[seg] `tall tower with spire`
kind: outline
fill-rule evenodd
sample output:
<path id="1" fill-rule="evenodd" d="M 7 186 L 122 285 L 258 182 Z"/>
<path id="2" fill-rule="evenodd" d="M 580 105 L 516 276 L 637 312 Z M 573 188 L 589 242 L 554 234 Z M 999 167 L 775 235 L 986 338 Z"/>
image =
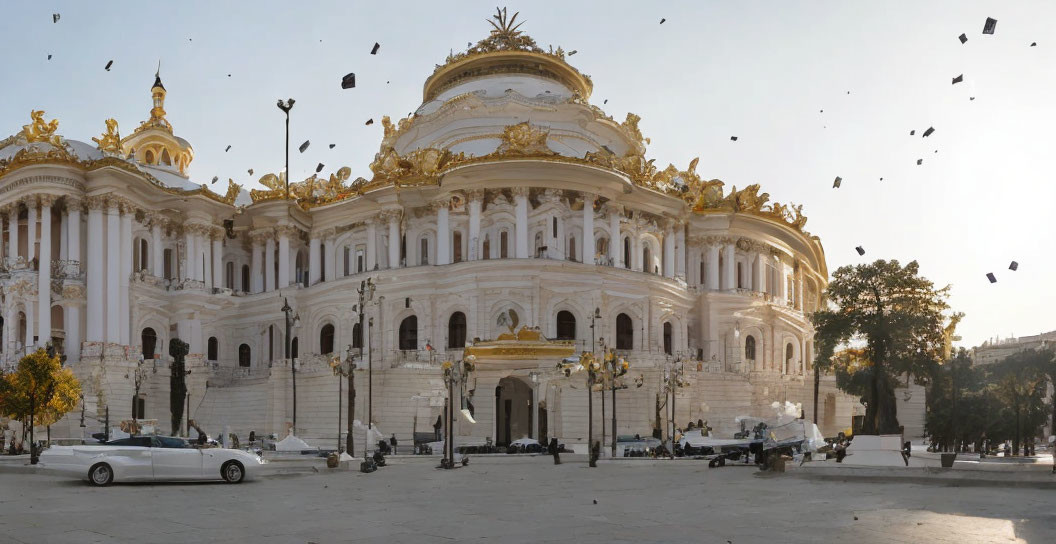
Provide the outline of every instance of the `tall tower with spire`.
<path id="1" fill-rule="evenodd" d="M 174 135 L 171 123 L 167 120 L 164 105 L 167 92 L 160 77 L 160 68 L 156 74 L 155 81 L 151 88 L 152 106 L 149 119 L 141 123 L 132 134 L 121 140 L 122 152 L 143 165 L 165 169 L 172 169 L 182 176 L 186 177 L 188 167 L 194 156 L 193 149 L 188 141 Z"/>

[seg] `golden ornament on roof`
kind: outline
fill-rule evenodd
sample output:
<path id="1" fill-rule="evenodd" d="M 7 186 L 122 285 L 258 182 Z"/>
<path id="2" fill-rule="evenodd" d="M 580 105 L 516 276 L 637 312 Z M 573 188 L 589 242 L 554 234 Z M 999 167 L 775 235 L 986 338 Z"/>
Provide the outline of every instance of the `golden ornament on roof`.
<path id="1" fill-rule="evenodd" d="M 496 152 L 500 155 L 531 155 L 535 154 L 550 155 L 556 155 L 556 153 L 548 148 L 547 141 L 549 134 L 549 130 L 541 128 L 534 128 L 527 121 L 518 124 L 506 126 L 501 137 L 501 142 Z"/>
<path id="2" fill-rule="evenodd" d="M 32 124 L 24 125 L 22 133 L 27 143 L 42 142 L 50 143 L 57 146 L 61 146 L 61 138 L 55 134 L 59 124 L 58 120 L 54 119 L 49 122 L 45 122 L 43 118 L 45 112 L 42 110 L 31 110 L 31 114 Z"/>
<path id="3" fill-rule="evenodd" d="M 93 137 L 92 141 L 96 142 L 98 149 L 107 154 L 121 155 L 121 146 L 120 142 L 121 138 L 118 129 L 118 124 L 115 119 L 111 118 L 105 121 L 106 131 L 98 138 Z"/>

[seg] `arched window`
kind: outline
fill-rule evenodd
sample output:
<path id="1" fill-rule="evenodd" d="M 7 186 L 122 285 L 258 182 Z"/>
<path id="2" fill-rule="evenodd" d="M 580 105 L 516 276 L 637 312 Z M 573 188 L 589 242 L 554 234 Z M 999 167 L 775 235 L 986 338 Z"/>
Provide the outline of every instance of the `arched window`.
<path id="1" fill-rule="evenodd" d="M 629 237 L 624 238 L 624 242 L 623 259 L 625 268 L 630 269 L 631 267 L 631 245 Z"/>
<path id="2" fill-rule="evenodd" d="M 320 267 L 319 282 L 323 282 L 327 280 L 326 275 L 327 266 L 326 265 L 326 244 L 320 244 L 319 258 L 320 262 Z M 309 264 L 309 268 L 315 264 L 313 263 Z M 334 278 L 328 278 L 332 280 Z"/>
<path id="3" fill-rule="evenodd" d="M 142 330 L 141 335 L 141 348 L 144 359 L 153 359 L 155 358 L 157 343 L 157 335 L 153 328 L 147 327 Z"/>
<path id="4" fill-rule="evenodd" d="M 165 165 L 171 166 L 171 159 L 167 149 L 163 149 L 162 152 L 160 162 Z"/>
<path id="5" fill-rule="evenodd" d="M 428 238 L 424 237 L 420 239 L 420 255 L 419 259 L 420 265 L 429 265 L 429 249 Z"/>
<path id="6" fill-rule="evenodd" d="M 616 348 L 622 350 L 629 350 L 633 349 L 633 321 L 627 314 L 621 313 L 616 317 Z"/>
<path id="7" fill-rule="evenodd" d="M 148 265 L 149 261 L 148 252 L 148 243 L 145 239 L 141 239 L 139 245 L 138 266 L 138 270 L 143 271 L 148 270 L 149 266 Z"/>
<path id="8" fill-rule="evenodd" d="M 792 373 L 793 351 L 793 345 L 790 343 L 786 345 L 785 356 L 785 367 L 784 371 L 787 373 Z"/>
<path id="9" fill-rule="evenodd" d="M 673 331 L 672 326 L 670 322 L 665 322 L 663 325 L 663 341 L 664 353 L 669 355 L 673 355 Z"/>
<path id="10" fill-rule="evenodd" d="M 460 231 L 455 231 L 453 234 L 453 243 L 452 247 L 453 253 L 453 257 L 452 261 L 455 263 L 462 262 L 462 235 Z"/>
<path id="11" fill-rule="evenodd" d="M 352 348 L 363 348 L 362 329 L 361 324 L 357 322 L 353 325 L 352 336 Z"/>
<path id="12" fill-rule="evenodd" d="M 743 263 L 737 261 L 736 266 L 736 276 L 737 288 L 744 288 L 743 273 Z"/>
<path id="13" fill-rule="evenodd" d="M 299 354 L 299 342 L 297 337 L 294 337 L 291 341 L 291 358 L 297 359 Z"/>
<path id="14" fill-rule="evenodd" d="M 403 319 L 399 327 L 399 331 L 398 346 L 400 350 L 417 350 L 417 320 L 416 316 L 412 315 Z"/>
<path id="15" fill-rule="evenodd" d="M 570 236 L 568 243 L 568 260 L 573 261 L 577 261 L 578 259 L 576 253 L 576 241 L 574 236 Z"/>
<path id="16" fill-rule="evenodd" d="M 602 237 L 597 239 L 596 244 L 596 255 L 600 255 L 605 256 L 609 255 L 609 241 L 607 237 Z M 591 264 L 593 256 L 587 256 L 588 260 L 587 262 Z"/>
<path id="17" fill-rule="evenodd" d="M 642 271 L 648 273 L 653 272 L 653 266 L 652 262 L 650 249 L 648 245 L 644 245 L 642 252 Z"/>
<path id="18" fill-rule="evenodd" d="M 151 150 L 147 150 L 145 153 L 144 158 L 144 162 L 148 164 L 148 165 L 152 165 L 155 164 L 154 154 Z"/>
<path id="19" fill-rule="evenodd" d="M 348 245 L 343 248 L 343 258 L 344 272 L 344 276 L 350 275 L 350 263 L 351 249 Z"/>
<path id="20" fill-rule="evenodd" d="M 699 285 L 705 285 L 707 276 L 706 271 L 706 264 L 705 260 L 701 259 L 699 266 Z"/>
<path id="21" fill-rule="evenodd" d="M 239 346 L 238 351 L 238 358 L 240 367 L 249 367 L 251 360 L 251 350 L 248 345 L 243 343 Z"/>
<path id="22" fill-rule="evenodd" d="M 235 264 L 230 261 L 226 263 L 225 278 L 225 287 L 230 289 L 234 289 L 235 268 Z"/>
<path id="23" fill-rule="evenodd" d="M 745 340 L 745 359 L 752 361 L 756 360 L 756 342 L 754 336 L 748 335 Z"/>
<path id="24" fill-rule="evenodd" d="M 490 259 L 490 240 L 488 236 L 489 235 L 485 235 L 483 242 L 481 259 L 486 260 Z"/>
<path id="25" fill-rule="evenodd" d="M 334 349 L 334 340 L 335 330 L 333 324 L 325 324 L 320 331 L 320 354 L 324 354 L 324 355 L 333 353 Z"/>
<path id="26" fill-rule="evenodd" d="M 500 234 L 500 253 L 499 257 L 504 259 L 508 257 L 508 231 L 503 230 Z"/>
<path id="27" fill-rule="evenodd" d="M 540 231 L 536 233 L 534 240 L 535 255 L 537 259 L 545 255 L 541 255 L 541 251 L 544 246 L 543 236 L 543 232 Z"/>
<path id="28" fill-rule="evenodd" d="M 244 292 L 249 292 L 251 287 L 250 273 L 250 269 L 249 265 L 243 265 L 241 269 L 241 290 Z"/>
<path id="29" fill-rule="evenodd" d="M 464 348 L 466 339 L 466 316 L 461 312 L 455 312 L 449 317 L 448 332 L 448 347 L 457 349 Z"/>
<path id="30" fill-rule="evenodd" d="M 576 340 L 576 318 L 570 311 L 562 310 L 557 313 L 556 318 L 556 340 Z"/>
<path id="31" fill-rule="evenodd" d="M 212 361 L 218 361 L 218 341 L 216 337 L 209 337 L 207 344 L 207 360 Z"/>
<path id="32" fill-rule="evenodd" d="M 163 277 L 166 279 L 174 279 L 174 274 L 173 251 L 170 247 L 170 249 L 164 249 L 163 256 L 164 273 Z M 158 273 L 155 271 L 155 275 Z"/>
<path id="33" fill-rule="evenodd" d="M 274 325 L 269 325 L 268 332 L 268 361 L 274 361 Z"/>

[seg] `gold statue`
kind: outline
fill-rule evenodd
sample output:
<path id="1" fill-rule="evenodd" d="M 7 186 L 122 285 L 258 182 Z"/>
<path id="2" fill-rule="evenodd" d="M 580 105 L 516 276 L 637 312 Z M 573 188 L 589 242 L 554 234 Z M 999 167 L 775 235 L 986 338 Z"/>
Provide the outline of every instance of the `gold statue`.
<path id="1" fill-rule="evenodd" d="M 121 148 L 120 142 L 121 138 L 118 129 L 118 124 L 115 119 L 111 118 L 105 121 L 106 131 L 98 138 L 93 137 L 91 140 L 97 143 L 98 149 L 107 154 L 121 154 Z"/>
<path id="2" fill-rule="evenodd" d="M 383 127 L 383 147 L 387 145 L 391 146 L 397 131 L 396 127 L 393 124 L 389 116 L 386 115 L 381 118 L 381 123 Z"/>
<path id="3" fill-rule="evenodd" d="M 735 185 L 727 199 L 733 206 L 734 211 L 743 212 L 757 212 L 761 211 L 763 206 L 769 199 L 769 193 L 757 194 L 760 189 L 760 184 L 753 184 L 738 192 Z"/>
<path id="4" fill-rule="evenodd" d="M 233 181 L 230 177 L 229 179 L 227 191 L 225 195 L 222 200 L 226 203 L 230 204 L 234 204 L 235 201 L 240 193 L 242 186 L 233 182 Z"/>
<path id="5" fill-rule="evenodd" d="M 955 330 L 960 320 L 964 317 L 964 313 L 958 312 L 951 316 L 949 324 L 944 328 L 943 333 L 942 361 L 948 361 L 952 355 L 952 342 L 956 340 L 960 340 L 960 337 L 954 335 Z"/>
<path id="6" fill-rule="evenodd" d="M 45 112 L 42 110 L 32 110 L 31 115 L 32 123 L 28 125 L 24 125 L 22 133 L 28 143 L 39 142 L 45 142 L 57 146 L 62 146 L 61 138 L 55 134 L 59 123 L 57 119 L 54 119 L 49 122 L 44 122 L 43 117 Z"/>
<path id="7" fill-rule="evenodd" d="M 638 126 L 641 117 L 628 111 L 625 121 L 620 125 L 634 140 L 640 144 L 648 144 L 652 142 L 649 138 L 644 138 Z"/>
<path id="8" fill-rule="evenodd" d="M 557 153 L 548 148 L 546 143 L 549 134 L 548 130 L 541 128 L 533 128 L 527 121 L 518 124 L 506 126 L 502 135 L 500 144 L 496 152 L 501 155 L 509 154 L 514 155 L 553 155 Z"/>

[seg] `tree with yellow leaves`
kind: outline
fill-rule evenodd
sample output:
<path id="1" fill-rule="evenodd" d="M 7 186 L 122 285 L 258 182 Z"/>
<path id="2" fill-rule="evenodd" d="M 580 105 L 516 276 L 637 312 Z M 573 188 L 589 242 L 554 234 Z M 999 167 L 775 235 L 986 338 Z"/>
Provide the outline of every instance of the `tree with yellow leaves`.
<path id="1" fill-rule="evenodd" d="M 0 377 L 0 413 L 22 421 L 29 420 L 31 451 L 31 463 L 35 464 L 39 456 L 34 444 L 33 429 L 35 425 L 51 425 L 75 408 L 81 393 L 81 385 L 71 370 L 63 367 L 59 357 L 55 355 L 49 355 L 45 349 L 39 349 L 21 359 L 15 372 Z"/>

